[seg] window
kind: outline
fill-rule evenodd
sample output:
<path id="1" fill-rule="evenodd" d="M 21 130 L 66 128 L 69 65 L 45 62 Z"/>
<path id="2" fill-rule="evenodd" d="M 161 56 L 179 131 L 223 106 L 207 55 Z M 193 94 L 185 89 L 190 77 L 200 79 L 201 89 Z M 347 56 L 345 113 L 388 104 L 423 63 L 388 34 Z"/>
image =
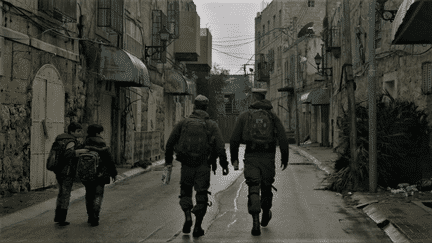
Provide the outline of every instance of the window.
<path id="1" fill-rule="evenodd" d="M 168 26 L 167 27 L 169 30 L 171 34 L 171 38 L 174 39 L 178 39 L 179 37 L 179 2 L 174 0 L 168 0 L 167 9 Z"/>
<path id="2" fill-rule="evenodd" d="M 267 40 L 270 41 L 270 30 L 271 32 L 270 27 L 270 21 L 268 21 L 268 29 L 267 36 Z"/>
<path id="3" fill-rule="evenodd" d="M 427 62 L 422 64 L 422 88 L 423 94 L 431 94 L 432 92 L 432 64 L 431 62 Z"/>
<path id="4" fill-rule="evenodd" d="M 315 1 L 313 0 L 308 0 L 308 7 L 314 7 L 315 3 Z"/>
<path id="5" fill-rule="evenodd" d="M 274 29 L 276 28 L 275 24 L 276 26 L 276 15 L 274 15 L 273 18 L 273 37 L 274 39 L 276 35 L 276 31 Z"/>
<path id="6" fill-rule="evenodd" d="M 375 47 L 376 49 L 381 47 L 382 41 L 382 21 L 380 16 L 377 10 L 375 18 Z"/>
<path id="7" fill-rule="evenodd" d="M 77 10 L 76 12 L 77 1 L 75 0 L 55 0 L 57 1 L 49 0 L 39 0 L 38 3 L 38 10 L 44 12 L 50 16 L 60 21 L 64 22 L 75 23 L 76 21 L 76 16 Z"/>
<path id="8" fill-rule="evenodd" d="M 282 12 L 283 11 L 279 10 L 279 27 L 282 27 Z"/>
<path id="9" fill-rule="evenodd" d="M 263 32 L 262 36 L 263 36 L 262 40 L 263 42 L 263 47 L 265 45 L 265 41 L 264 36 L 266 35 L 265 29 L 265 25 L 263 25 Z"/>
<path id="10" fill-rule="evenodd" d="M 260 46 L 261 42 L 261 34 L 259 30 L 257 34 L 258 44 L 258 48 Z"/>
<path id="11" fill-rule="evenodd" d="M 123 0 L 98 0 L 98 16 L 97 18 L 99 27 L 109 27 L 109 29 L 119 34 L 123 34 Z"/>
<path id="12" fill-rule="evenodd" d="M 153 10 L 152 15 L 153 20 L 152 27 L 152 45 L 155 46 L 162 46 L 162 42 L 161 42 L 159 33 L 163 26 L 166 26 L 167 22 L 167 18 L 165 14 L 160 10 Z M 152 56 L 152 60 L 159 61 L 162 63 L 166 63 L 166 51 L 162 51 L 164 52 L 157 53 L 153 55 Z"/>

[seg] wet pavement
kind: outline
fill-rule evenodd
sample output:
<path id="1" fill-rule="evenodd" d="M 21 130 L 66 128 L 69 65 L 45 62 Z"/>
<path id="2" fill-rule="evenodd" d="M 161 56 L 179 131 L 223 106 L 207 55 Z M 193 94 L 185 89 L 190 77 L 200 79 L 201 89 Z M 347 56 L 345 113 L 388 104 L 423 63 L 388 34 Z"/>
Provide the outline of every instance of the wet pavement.
<path id="1" fill-rule="evenodd" d="M 350 195 L 341 195 L 334 192 L 324 191 L 329 196 L 338 197 L 354 210 L 349 214 L 363 213 L 359 216 L 349 217 L 339 217 L 339 224 L 345 232 L 351 233 L 360 229 L 355 225 L 365 222 L 363 216 L 368 217 L 372 222 L 370 230 L 384 232 L 394 242 L 432 242 L 432 209 L 424 205 L 432 206 L 432 193 L 426 192 L 407 197 L 402 194 L 393 194 L 388 191 L 380 191 L 378 193 L 354 192 Z M 206 217 L 208 219 L 204 223 L 205 227 L 209 227 L 209 237 L 220 222 L 225 227 L 235 228 L 236 225 L 247 225 L 243 230 L 249 237 L 251 220 L 245 209 L 245 192 L 244 178 L 241 174 L 242 170 L 235 172 L 231 170 L 230 177 L 215 177 L 212 173 L 212 189 L 215 193 L 209 198 L 214 202 L 221 196 L 221 207 L 211 207 Z M 0 220 L 2 231 L 10 225 L 19 224 L 31 219 L 36 223 L 41 214 L 51 214 L 54 208 L 57 191 L 56 187 L 48 189 L 15 194 L 10 197 L 1 197 Z M 301 155 L 308 159 L 298 164 L 306 164 L 301 167 L 318 168 L 328 173 L 332 173 L 334 161 L 338 158 L 331 148 L 320 147 L 317 143 L 299 146 L 290 145 L 291 159 L 293 155 Z M 137 168 L 119 168 L 120 180 L 114 184 L 107 185 L 107 187 L 113 187 L 118 184 L 125 183 L 130 179 L 147 172 L 157 172 L 164 160 L 153 163 L 155 164 L 147 169 Z M 280 234 L 274 235 L 273 241 L 260 241 L 263 242 L 307 242 L 313 238 Z M 83 198 L 84 192 L 81 183 L 75 183 L 74 187 L 75 191 L 71 201 L 76 202 Z M 293 214 L 289 216 L 292 221 L 286 220 L 277 227 L 287 232 L 290 227 L 285 226 L 297 227 L 294 220 L 298 215 Z M 228 202 L 224 202 L 224 195 L 231 190 L 242 197 L 237 200 L 236 205 L 229 205 L 235 202 Z M 310 208 L 318 207 L 313 210 L 322 213 L 328 209 L 311 202 L 317 199 L 308 198 Z M 314 190 L 319 189 L 319 182 L 326 173 L 317 173 L 318 177 Z M 304 222 L 306 228 L 308 224 L 319 228 L 319 224 L 314 223 L 317 219 Z M 287 167 L 291 170 L 300 168 L 295 161 L 289 160 L 293 164 Z M 291 177 L 280 185 L 296 184 Z M 191 240 L 186 235 L 175 239 L 175 241 Z M 283 204 L 285 200 L 275 200 L 275 208 L 281 207 L 276 204 Z M 233 210 L 237 210 L 238 217 L 235 223 L 233 219 Z M 222 242 L 221 238 L 212 240 L 208 237 L 207 242 Z M 176 217 L 175 223 L 180 225 L 183 217 Z M 51 215 L 46 218 L 47 224 L 53 224 Z M 177 191 L 172 199 L 177 205 Z M 270 228 L 263 228 L 263 236 Z M 279 174 L 278 160 L 276 160 L 277 173 Z M 279 241 L 286 237 L 292 241 Z M 220 176 L 222 168 L 217 168 Z M 292 198 L 283 198 L 288 202 Z M 331 210 L 336 216 L 338 212 Z M 224 217 L 229 221 L 221 221 Z M 325 235 L 317 238 L 325 239 Z M 243 239 L 238 242 L 248 242 Z M 282 215 L 282 211 L 275 215 Z M 342 240 L 337 242 L 351 242 Z M 160 180 L 157 175 L 155 180 Z M 225 207 L 226 213 L 222 214 Z M 302 180 L 302 176 L 296 178 Z M 215 220 L 213 225 L 211 219 Z M 281 195 L 277 191 L 276 195 Z"/>

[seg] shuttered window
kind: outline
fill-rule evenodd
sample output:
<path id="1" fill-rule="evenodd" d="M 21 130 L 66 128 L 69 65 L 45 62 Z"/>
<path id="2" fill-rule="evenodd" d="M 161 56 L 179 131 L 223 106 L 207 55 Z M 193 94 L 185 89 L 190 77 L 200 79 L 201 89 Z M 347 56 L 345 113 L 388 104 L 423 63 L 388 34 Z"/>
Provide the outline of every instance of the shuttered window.
<path id="1" fill-rule="evenodd" d="M 123 12 L 124 0 L 98 0 L 98 27 L 108 27 L 107 31 L 111 30 L 119 34 L 123 34 Z"/>
<path id="2" fill-rule="evenodd" d="M 152 45 L 155 46 L 162 46 L 163 44 L 160 38 L 160 34 L 159 33 L 162 28 L 167 25 L 167 18 L 165 14 L 160 10 L 153 10 L 152 15 Z M 158 61 L 162 63 L 166 63 L 166 51 L 163 51 L 152 55 L 152 60 Z"/>
<path id="3" fill-rule="evenodd" d="M 431 94 L 432 92 L 432 64 L 431 62 L 427 62 L 422 64 L 422 90 L 424 94 Z"/>
<path id="4" fill-rule="evenodd" d="M 75 0 L 39 0 L 38 3 L 38 10 L 46 13 L 50 16 L 60 21 L 65 22 L 71 22 L 75 23 L 76 21 L 76 17 L 77 13 L 76 11 L 77 5 L 77 1 Z"/>
<path id="5" fill-rule="evenodd" d="M 171 39 L 178 39 L 179 37 L 179 2 L 175 0 L 168 0 L 167 10 L 168 16 L 167 15 L 168 21 L 168 25 L 167 27 L 172 35 L 171 34 Z"/>

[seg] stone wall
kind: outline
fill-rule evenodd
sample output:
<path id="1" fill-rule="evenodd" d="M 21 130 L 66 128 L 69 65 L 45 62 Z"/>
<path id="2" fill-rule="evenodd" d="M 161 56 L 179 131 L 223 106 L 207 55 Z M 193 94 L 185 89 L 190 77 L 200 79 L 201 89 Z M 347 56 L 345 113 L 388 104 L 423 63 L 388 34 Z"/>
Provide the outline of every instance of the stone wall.
<path id="1" fill-rule="evenodd" d="M 85 90 L 84 83 L 77 78 L 76 72 L 78 64 L 74 62 L 34 48 L 18 43 L 7 40 L 5 40 L 4 56 L 5 70 L 5 76 L 0 76 L 0 154 L 1 174 L 0 195 L 30 190 L 30 159 L 31 153 L 30 149 L 31 133 L 32 91 L 33 80 L 38 70 L 45 64 L 51 64 L 58 70 L 65 89 L 65 122 L 64 127 L 67 132 L 67 126 L 73 121 L 80 121 L 82 118 L 85 99 Z"/>

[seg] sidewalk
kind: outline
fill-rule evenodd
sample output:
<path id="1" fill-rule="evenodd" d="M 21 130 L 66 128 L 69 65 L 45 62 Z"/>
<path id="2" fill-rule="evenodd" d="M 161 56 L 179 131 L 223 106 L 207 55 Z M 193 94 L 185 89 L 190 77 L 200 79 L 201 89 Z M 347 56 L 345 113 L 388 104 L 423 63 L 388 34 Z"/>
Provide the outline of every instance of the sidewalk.
<path id="1" fill-rule="evenodd" d="M 432 207 L 432 193 L 428 192 L 418 193 L 417 195 L 405 197 L 403 194 L 393 194 L 388 191 L 380 191 L 376 193 L 360 192 L 355 192 L 350 195 L 343 195 L 349 205 L 355 206 L 371 218 L 390 238 L 393 242 L 432 243 Z M 325 147 L 321 147 L 317 144 L 309 144 L 300 146 L 290 145 L 291 152 L 295 151 L 301 154 L 317 165 L 320 169 L 324 170 L 327 174 L 333 172 L 334 161 L 338 158 L 338 154 L 334 153 L 332 148 Z M 430 207 L 426 207 L 422 202 L 429 202 Z"/>

